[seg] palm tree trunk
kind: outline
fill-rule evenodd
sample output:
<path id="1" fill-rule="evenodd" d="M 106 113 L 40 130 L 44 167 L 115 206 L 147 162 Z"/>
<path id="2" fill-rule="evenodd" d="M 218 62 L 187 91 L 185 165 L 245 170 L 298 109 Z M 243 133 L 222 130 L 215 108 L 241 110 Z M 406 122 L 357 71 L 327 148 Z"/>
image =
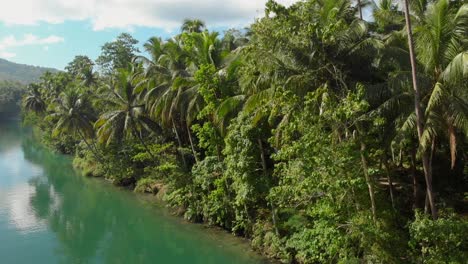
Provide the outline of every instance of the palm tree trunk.
<path id="1" fill-rule="evenodd" d="M 182 159 L 183 165 L 186 170 L 188 169 L 187 163 L 184 155 L 181 151 L 181 150 L 183 147 L 181 139 L 179 134 L 173 117 L 171 115 L 171 119 L 174 131 L 175 134 L 178 142 L 179 148 L 178 152 Z M 190 131 L 189 132 L 190 134 Z"/>
<path id="2" fill-rule="evenodd" d="M 86 139 L 86 138 L 80 130 L 78 129 L 77 131 L 80 136 L 85 143 L 88 148 L 93 154 L 99 163 L 104 164 L 104 163 L 101 158 L 97 153 L 97 150 L 94 150 Z"/>
<path id="3" fill-rule="evenodd" d="M 413 204 L 414 209 L 420 208 L 419 199 L 419 186 L 417 177 L 416 162 L 416 151 L 415 147 L 412 147 L 411 154 L 411 167 L 413 186 L 413 192 L 414 206 Z"/>
<path id="4" fill-rule="evenodd" d="M 366 146 L 364 142 L 362 140 L 361 143 L 361 147 L 360 151 L 361 159 L 362 166 L 366 182 L 368 186 L 369 198 L 370 196 L 372 215 L 374 223 L 376 223 L 376 205 L 375 200 L 374 185 L 368 172 L 368 165 L 367 160 L 365 154 L 366 150 Z"/>
<path id="5" fill-rule="evenodd" d="M 199 164 L 198 155 L 196 151 L 193 143 L 192 135 L 191 134 L 191 130 L 188 124 L 187 125 L 187 129 L 189 140 L 191 147 L 192 151 L 195 161 L 198 165 L 198 162 Z"/>
<path id="6" fill-rule="evenodd" d="M 451 163 L 451 167 L 452 171 L 455 167 L 456 163 L 456 150 L 457 142 L 456 138 L 455 129 L 451 121 L 448 126 L 448 130 L 450 142 L 449 146 L 450 146 Z"/>
<path id="7" fill-rule="evenodd" d="M 432 164 L 433 158 L 435 151 L 435 144 L 436 146 L 435 138 L 432 139 L 432 140 L 430 152 L 429 159 L 429 169 L 430 167 L 432 171 Z M 427 214 L 429 213 L 430 205 L 429 194 L 427 191 L 426 195 L 425 206 L 425 213 Z"/>
<path id="8" fill-rule="evenodd" d="M 401 148 L 400 147 L 399 158 L 399 162 L 398 167 L 402 168 L 403 166 L 403 157 L 404 157 L 403 153 L 403 149 Z"/>
<path id="9" fill-rule="evenodd" d="M 420 93 L 419 91 L 416 73 L 416 63 L 414 51 L 413 38 L 412 34 L 411 21 L 409 11 L 409 5 L 408 0 L 405 0 L 405 15 L 406 25 L 408 37 L 408 41 L 412 74 L 413 87 L 414 91 L 414 99 L 416 118 L 417 129 L 419 141 L 421 144 L 421 138 L 424 130 L 423 123 L 424 117 L 424 113 L 421 108 L 420 103 Z M 427 193 L 428 199 L 432 214 L 433 219 L 437 219 L 437 210 L 435 204 L 433 192 L 432 187 L 432 168 L 430 167 L 429 156 L 427 151 L 423 151 L 422 155 L 423 167 L 425 176 Z"/>
<path id="10" fill-rule="evenodd" d="M 133 125 L 133 129 L 135 137 L 137 137 L 147 153 L 149 154 L 152 160 L 156 160 L 156 158 L 147 146 L 143 139 L 142 135 L 137 131 L 135 125 Z"/>
<path id="11" fill-rule="evenodd" d="M 263 147 L 263 143 L 261 139 L 258 139 L 258 144 L 260 152 L 261 159 L 262 163 L 262 167 L 264 175 L 265 176 L 267 176 L 267 166 L 265 152 Z"/>
<path id="12" fill-rule="evenodd" d="M 361 0 L 357 0 L 357 4 L 359 12 L 359 16 L 360 20 L 363 20 L 363 17 L 361 4 Z"/>
<path id="13" fill-rule="evenodd" d="M 386 171 L 387 177 L 387 182 L 389 186 L 389 190 L 391 201 L 392 206 L 395 210 L 394 194 L 393 185 L 393 183 L 391 175 L 390 167 L 388 163 L 387 157 L 388 156 L 384 155 L 383 160 Z"/>

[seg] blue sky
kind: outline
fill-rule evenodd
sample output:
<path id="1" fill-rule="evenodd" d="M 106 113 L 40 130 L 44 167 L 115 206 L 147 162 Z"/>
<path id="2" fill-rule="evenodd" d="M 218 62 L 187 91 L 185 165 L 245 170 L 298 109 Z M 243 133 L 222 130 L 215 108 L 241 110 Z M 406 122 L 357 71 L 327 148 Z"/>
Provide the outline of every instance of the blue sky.
<path id="1" fill-rule="evenodd" d="M 87 55 L 94 60 L 100 53 L 100 47 L 105 43 L 114 39 L 122 32 L 129 32 L 142 44 L 150 37 L 156 35 L 166 38 L 171 36 L 171 33 L 163 29 L 146 27 L 136 27 L 132 30 L 128 30 L 117 28 L 111 28 L 97 31 L 92 29 L 92 24 L 88 21 L 64 21 L 63 23 L 57 24 L 50 24 L 42 22 L 38 25 L 31 26 L 25 25 L 10 25 L 0 24 L 0 40 L 13 36 L 19 41 L 24 40 L 27 35 L 34 35 L 40 40 L 56 36 L 58 40 L 47 42 L 37 42 L 24 45 L 15 45 L 5 49 L 6 56 L 0 56 L 11 61 L 19 63 L 63 69 L 67 63 L 71 61 L 75 55 Z"/>
<path id="2" fill-rule="evenodd" d="M 253 22 L 257 18 L 263 15 L 264 6 L 267 0 L 112 0 L 9 0 L 2 4 L 0 11 L 0 57 L 18 63 L 63 69 L 76 55 L 87 55 L 94 60 L 100 53 L 100 48 L 104 43 L 114 40 L 121 32 L 128 32 L 140 41 L 140 46 L 153 35 L 167 38 L 178 32 L 180 25 L 184 18 L 200 18 L 206 22 L 209 29 L 221 31 L 230 28 L 240 28 Z M 277 0 L 277 2 L 288 5 L 298 0 Z"/>
<path id="3" fill-rule="evenodd" d="M 99 55 L 101 46 L 106 42 L 112 41 L 122 32 L 130 32 L 142 44 L 152 36 L 169 37 L 177 32 L 183 18 L 199 18 L 205 21 L 210 29 L 222 30 L 233 27 L 242 27 L 250 23 L 263 14 L 265 0 L 115 0 L 12 0 L 3 2 L 0 11 L 0 57 L 15 62 L 63 69 L 76 55 L 86 55 L 93 59 Z M 278 0 L 285 5 L 291 4 L 297 0 Z"/>

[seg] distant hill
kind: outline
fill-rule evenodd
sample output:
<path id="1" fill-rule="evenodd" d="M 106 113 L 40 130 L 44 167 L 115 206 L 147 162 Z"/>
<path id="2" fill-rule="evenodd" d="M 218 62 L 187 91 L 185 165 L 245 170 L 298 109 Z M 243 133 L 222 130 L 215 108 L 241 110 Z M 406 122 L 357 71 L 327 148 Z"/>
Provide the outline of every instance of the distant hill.
<path id="1" fill-rule="evenodd" d="M 23 84 L 27 84 L 38 81 L 40 76 L 44 73 L 48 71 L 53 72 L 57 72 L 57 69 L 40 67 L 21 64 L 15 63 L 2 59 L 0 59 L 0 81 L 14 81 L 19 82 Z"/>
<path id="2" fill-rule="evenodd" d="M 20 112 L 20 102 L 23 95 L 25 91 L 25 85 L 18 82 L 10 81 L 0 81 L 0 121 L 5 117 L 9 117 L 14 116 Z"/>

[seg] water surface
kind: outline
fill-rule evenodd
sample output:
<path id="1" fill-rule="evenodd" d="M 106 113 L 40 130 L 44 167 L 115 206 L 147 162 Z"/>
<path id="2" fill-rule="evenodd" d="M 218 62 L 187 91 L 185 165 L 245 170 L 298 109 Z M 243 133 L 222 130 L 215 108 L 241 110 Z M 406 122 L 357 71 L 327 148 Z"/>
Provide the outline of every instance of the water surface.
<path id="1" fill-rule="evenodd" d="M 70 159 L 64 156 L 51 153 L 38 144 L 26 130 L 19 127 L 18 122 L 11 122 L 0 121 L 0 264 L 42 263 L 123 263 L 225 263 L 263 263 L 258 256 L 250 251 L 248 245 L 226 233 L 205 228 L 200 225 L 188 224 L 178 218 L 170 216 L 167 211 L 144 197 L 117 188 L 103 181 L 84 178 L 73 171 Z"/>

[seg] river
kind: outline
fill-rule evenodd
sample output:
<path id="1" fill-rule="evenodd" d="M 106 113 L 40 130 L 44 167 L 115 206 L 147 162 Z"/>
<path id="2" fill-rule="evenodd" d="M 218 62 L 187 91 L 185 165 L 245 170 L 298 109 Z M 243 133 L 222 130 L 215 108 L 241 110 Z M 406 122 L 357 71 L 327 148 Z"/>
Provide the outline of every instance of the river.
<path id="1" fill-rule="evenodd" d="M 247 243 L 222 231 L 210 229 L 200 225 L 187 223 L 178 217 L 171 216 L 163 206 L 144 196 L 120 189 L 102 180 L 85 178 L 74 171 L 69 157 L 51 153 L 35 141 L 30 132 L 20 127 L 17 121 L 0 121 L 0 264 L 43 263 L 120 263 L 124 264 L 141 263 L 225 263 L 265 263 L 262 259 L 250 250 Z"/>

